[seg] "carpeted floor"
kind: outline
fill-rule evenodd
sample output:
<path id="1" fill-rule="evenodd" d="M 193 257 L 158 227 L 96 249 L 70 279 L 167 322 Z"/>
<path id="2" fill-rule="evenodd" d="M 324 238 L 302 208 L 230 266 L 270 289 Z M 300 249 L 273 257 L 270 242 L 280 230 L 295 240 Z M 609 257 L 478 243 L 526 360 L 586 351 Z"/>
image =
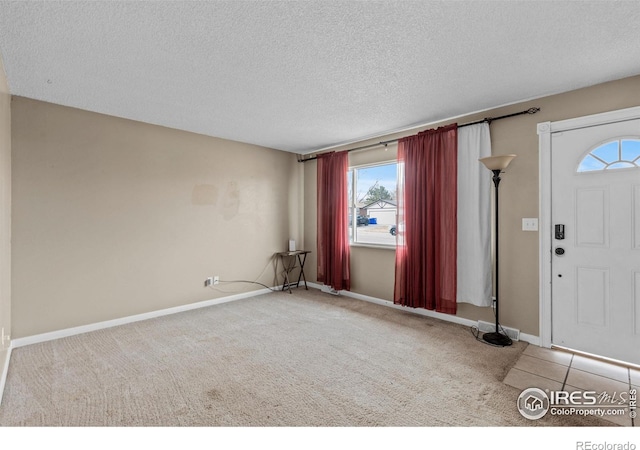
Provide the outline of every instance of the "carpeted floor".
<path id="1" fill-rule="evenodd" d="M 598 418 L 547 416 L 535 422 L 523 418 L 515 408 L 519 391 L 501 382 L 527 344 L 519 342 L 508 348 L 494 348 L 475 340 L 469 328 L 357 300 L 298 289 L 292 295 L 280 292 L 15 349 L 12 354 L 0 416 L 0 426 L 448 426 L 611 426 Z"/>

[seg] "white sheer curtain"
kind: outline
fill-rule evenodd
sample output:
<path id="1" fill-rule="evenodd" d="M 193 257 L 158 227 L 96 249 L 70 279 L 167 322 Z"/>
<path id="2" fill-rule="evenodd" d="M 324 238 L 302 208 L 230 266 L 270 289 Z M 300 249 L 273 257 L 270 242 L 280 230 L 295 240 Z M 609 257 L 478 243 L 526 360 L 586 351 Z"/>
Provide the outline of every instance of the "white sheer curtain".
<path id="1" fill-rule="evenodd" d="M 492 288 L 491 235 L 491 179 L 490 174 L 478 159 L 487 156 L 491 156 L 491 145 L 489 123 L 482 123 L 458 128 L 458 211 L 457 222 L 458 226 L 457 257 L 457 303 L 471 303 L 471 304 L 484 307 L 491 306 Z"/>

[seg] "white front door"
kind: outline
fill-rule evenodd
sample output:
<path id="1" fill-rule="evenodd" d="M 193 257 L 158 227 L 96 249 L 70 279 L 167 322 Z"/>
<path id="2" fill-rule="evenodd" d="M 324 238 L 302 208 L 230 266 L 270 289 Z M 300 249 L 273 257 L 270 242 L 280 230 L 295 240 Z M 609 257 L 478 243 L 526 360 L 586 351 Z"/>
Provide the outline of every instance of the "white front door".
<path id="1" fill-rule="evenodd" d="M 553 133 L 551 137 L 551 251 L 551 336 L 552 344 L 628 362 L 640 364 L 640 120 L 636 119 Z"/>

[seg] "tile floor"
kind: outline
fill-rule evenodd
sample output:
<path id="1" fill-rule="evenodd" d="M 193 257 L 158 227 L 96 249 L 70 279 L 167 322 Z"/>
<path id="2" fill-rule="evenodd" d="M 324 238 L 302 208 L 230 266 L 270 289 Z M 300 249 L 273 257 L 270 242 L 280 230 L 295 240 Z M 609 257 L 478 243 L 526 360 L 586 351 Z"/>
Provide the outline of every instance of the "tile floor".
<path id="1" fill-rule="evenodd" d="M 504 383 L 522 390 L 531 387 L 535 387 L 545 390 L 564 390 L 570 392 L 578 390 L 596 391 L 598 393 L 605 392 L 609 394 L 625 392 L 627 396 L 630 389 L 636 389 L 640 394 L 640 370 L 608 363 L 598 360 L 560 350 L 543 348 L 529 344 L 516 364 L 509 372 L 505 378 Z M 627 408 L 625 414 L 620 416 L 605 416 L 604 419 L 622 426 L 640 426 L 640 418 L 632 419 Z"/>

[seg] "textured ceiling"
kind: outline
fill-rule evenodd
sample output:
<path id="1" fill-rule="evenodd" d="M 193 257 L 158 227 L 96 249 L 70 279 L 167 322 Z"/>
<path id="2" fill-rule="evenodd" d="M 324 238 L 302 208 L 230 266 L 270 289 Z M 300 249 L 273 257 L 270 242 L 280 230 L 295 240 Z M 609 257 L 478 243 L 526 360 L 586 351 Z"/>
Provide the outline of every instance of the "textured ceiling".
<path id="1" fill-rule="evenodd" d="M 136 2 L 96 1 L 0 2 L 0 49 L 12 94 L 203 134 L 299 153 L 304 153 L 497 106 L 587 86 L 640 73 L 640 1 L 612 1 L 443 1 L 285 1 Z"/>

